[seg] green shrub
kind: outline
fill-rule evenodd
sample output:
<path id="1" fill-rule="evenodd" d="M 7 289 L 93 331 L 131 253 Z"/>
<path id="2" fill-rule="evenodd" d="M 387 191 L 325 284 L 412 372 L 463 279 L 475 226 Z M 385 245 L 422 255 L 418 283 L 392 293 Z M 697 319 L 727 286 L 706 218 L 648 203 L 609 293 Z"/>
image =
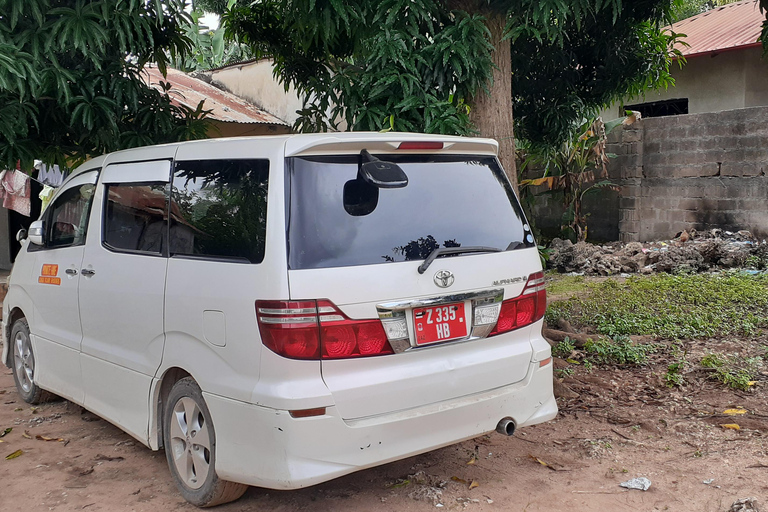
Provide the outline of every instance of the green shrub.
<path id="1" fill-rule="evenodd" d="M 610 340 L 606 340 L 588 341 L 584 347 L 585 352 L 598 364 L 624 364 L 640 366 L 648 363 L 648 355 L 656 351 L 656 346 L 651 344 L 634 344 L 628 336 L 617 336 Z"/>
<path id="2" fill-rule="evenodd" d="M 735 389 L 746 390 L 750 388 L 751 383 L 760 370 L 763 361 L 761 357 L 751 357 L 747 358 L 736 355 L 728 355 L 712 352 L 705 355 L 701 361 L 701 366 L 705 368 L 714 369 L 713 377 L 727 386 Z"/>

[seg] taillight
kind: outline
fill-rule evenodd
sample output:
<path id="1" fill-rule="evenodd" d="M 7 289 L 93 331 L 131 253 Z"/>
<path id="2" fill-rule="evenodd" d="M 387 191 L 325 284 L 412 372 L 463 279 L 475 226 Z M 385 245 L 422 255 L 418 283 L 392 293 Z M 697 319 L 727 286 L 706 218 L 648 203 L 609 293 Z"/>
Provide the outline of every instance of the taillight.
<path id="1" fill-rule="evenodd" d="M 274 352 L 285 357 L 296 359 L 336 359 L 384 355 L 393 353 L 380 320 L 354 320 L 349 318 L 328 300 L 308 300 L 306 301 L 256 301 L 256 308 L 258 323 L 263 343 Z"/>
<path id="2" fill-rule="evenodd" d="M 547 302 L 546 300 L 545 279 L 542 271 L 531 274 L 521 294 L 517 297 L 503 301 L 501 307 L 497 324 L 488 336 L 493 336 L 529 325 L 541 319 L 545 314 Z"/>
<path id="3" fill-rule="evenodd" d="M 256 301 L 257 318 L 263 344 L 278 354 L 295 359 L 318 359 L 320 350 L 316 301 Z"/>

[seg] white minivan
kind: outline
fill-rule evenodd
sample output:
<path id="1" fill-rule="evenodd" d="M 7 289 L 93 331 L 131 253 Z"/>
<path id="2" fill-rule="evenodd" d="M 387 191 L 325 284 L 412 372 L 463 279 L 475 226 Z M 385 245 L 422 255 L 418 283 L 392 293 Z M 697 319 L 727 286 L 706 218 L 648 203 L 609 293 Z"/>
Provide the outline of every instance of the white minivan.
<path id="1" fill-rule="evenodd" d="M 211 506 L 239 498 L 249 485 L 292 490 L 461 441 L 494 430 L 509 435 L 517 428 L 555 418 L 550 347 L 541 334 L 546 297 L 539 254 L 521 207 L 498 161 L 494 140 L 402 133 L 341 133 L 207 140 L 139 148 L 96 157 L 74 171 L 30 230 L 13 268 L 2 311 L 3 363 L 12 369 L 20 396 L 33 404 L 52 392 L 109 420 L 153 450 L 163 449 L 182 496 L 198 506 Z"/>

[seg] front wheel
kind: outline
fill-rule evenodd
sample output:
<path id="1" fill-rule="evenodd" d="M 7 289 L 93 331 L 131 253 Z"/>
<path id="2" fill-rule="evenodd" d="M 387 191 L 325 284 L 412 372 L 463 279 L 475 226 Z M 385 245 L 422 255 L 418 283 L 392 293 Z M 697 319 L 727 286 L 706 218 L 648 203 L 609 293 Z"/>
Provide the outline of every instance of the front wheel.
<path id="1" fill-rule="evenodd" d="M 24 401 L 33 405 L 41 403 L 44 399 L 45 393 L 35 382 L 35 359 L 31 343 L 29 327 L 26 319 L 22 318 L 13 323 L 11 332 L 10 343 L 10 361 L 13 372 L 14 380 L 19 394 Z"/>
<path id="2" fill-rule="evenodd" d="M 211 417 L 198 385 L 190 376 L 178 381 L 172 388 L 165 406 L 163 430 L 165 452 L 171 473 L 183 497 L 191 503 L 199 507 L 210 507 L 236 500 L 244 494 L 249 486 L 219 479 L 215 471 L 216 439 Z"/>

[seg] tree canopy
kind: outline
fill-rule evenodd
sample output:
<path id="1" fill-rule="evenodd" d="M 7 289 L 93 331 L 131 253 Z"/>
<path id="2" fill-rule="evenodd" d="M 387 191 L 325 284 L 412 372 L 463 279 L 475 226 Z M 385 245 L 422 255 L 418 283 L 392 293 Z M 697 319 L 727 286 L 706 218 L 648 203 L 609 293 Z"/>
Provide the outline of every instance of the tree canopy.
<path id="1" fill-rule="evenodd" d="M 612 11 L 601 10 L 579 18 L 565 20 L 559 24 L 557 38 L 543 38 L 527 32 L 513 38 L 512 55 L 514 107 L 517 136 L 535 145 L 554 147 L 568 139 L 574 128 L 581 126 L 586 118 L 596 116 L 599 110 L 614 101 L 624 97 L 638 95 L 649 89 L 668 86 L 673 83 L 670 73 L 671 55 L 680 54 L 672 49 L 678 35 L 661 29 L 669 14 L 668 3 L 653 1 L 624 2 L 620 13 L 616 17 Z"/>
<path id="2" fill-rule="evenodd" d="M 15 0 L 0 2 L 0 118 L 0 163 L 6 168 L 14 168 L 19 160 L 26 169 L 36 159 L 65 164 L 113 150 L 203 136 L 207 127 L 203 111 L 173 105 L 168 94 L 150 87 L 142 80 L 141 72 L 148 63 L 156 63 L 162 71 L 170 58 L 184 54 L 190 47 L 182 27 L 190 22 L 183 0 Z"/>
<path id="3" fill-rule="evenodd" d="M 673 10 L 673 22 L 675 22 L 694 16 L 723 5 L 733 3 L 740 0 L 676 0 Z"/>
<path id="4" fill-rule="evenodd" d="M 574 0 L 406 0 L 264 0 L 257 2 L 217 0 L 196 0 L 195 6 L 221 14 L 229 35 L 252 48 L 256 55 L 273 58 L 278 78 L 302 92 L 306 104 L 297 122 L 298 130 L 315 131 L 341 127 L 353 130 L 395 130 L 463 134 L 476 132 L 499 139 L 505 167 L 514 174 L 514 129 L 534 143 L 547 144 L 565 139 L 586 114 L 595 113 L 605 103 L 627 92 L 670 83 L 669 54 L 675 37 L 660 30 L 671 20 L 671 0 Z M 513 97 L 516 125 L 512 125 Z"/>

